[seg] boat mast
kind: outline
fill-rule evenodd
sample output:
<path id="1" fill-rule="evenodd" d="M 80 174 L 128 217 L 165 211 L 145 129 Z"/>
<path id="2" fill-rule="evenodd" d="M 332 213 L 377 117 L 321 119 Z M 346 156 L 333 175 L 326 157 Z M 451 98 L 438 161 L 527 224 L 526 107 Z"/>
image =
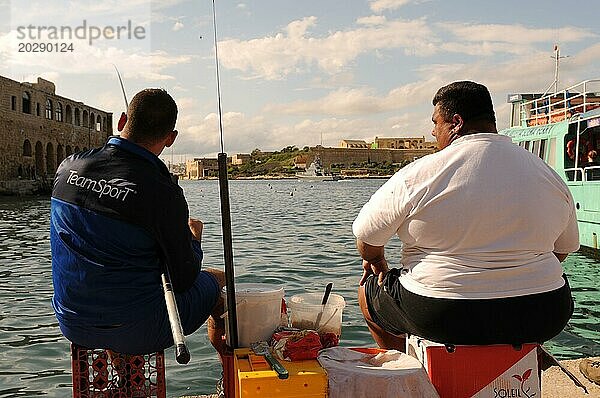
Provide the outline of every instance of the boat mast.
<path id="1" fill-rule="evenodd" d="M 559 65 L 561 57 L 560 56 L 560 51 L 559 47 L 555 43 L 554 49 L 555 69 L 554 87 L 554 91 L 555 95 L 558 91 L 559 73 Z"/>
<path id="2" fill-rule="evenodd" d="M 554 44 L 554 54 L 551 58 L 555 60 L 555 69 L 554 80 L 542 95 L 542 97 L 546 95 L 550 90 L 553 86 L 554 92 L 555 95 L 558 91 L 559 75 L 559 71 L 560 59 L 564 58 L 568 58 L 570 56 L 560 56 L 560 50 L 558 44 Z"/>

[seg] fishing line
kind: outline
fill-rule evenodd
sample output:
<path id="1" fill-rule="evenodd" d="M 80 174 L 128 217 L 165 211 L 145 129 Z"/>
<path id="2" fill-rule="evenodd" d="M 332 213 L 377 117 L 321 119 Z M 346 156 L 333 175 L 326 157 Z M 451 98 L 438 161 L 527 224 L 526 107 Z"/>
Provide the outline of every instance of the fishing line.
<path id="1" fill-rule="evenodd" d="M 221 94 L 220 85 L 220 76 L 218 56 L 217 34 L 216 17 L 215 4 L 215 0 L 212 1 L 213 20 L 214 42 L 215 54 L 216 76 L 217 95 L 218 111 L 219 125 L 220 139 L 220 143 L 221 153 L 224 153 L 224 138 L 222 120 Z"/>

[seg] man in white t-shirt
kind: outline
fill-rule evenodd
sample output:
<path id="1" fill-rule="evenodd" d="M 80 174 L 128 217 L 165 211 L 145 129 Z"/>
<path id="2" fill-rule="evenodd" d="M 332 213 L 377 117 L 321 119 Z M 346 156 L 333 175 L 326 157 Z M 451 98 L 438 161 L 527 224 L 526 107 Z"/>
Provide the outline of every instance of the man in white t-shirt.
<path id="1" fill-rule="evenodd" d="M 363 262 L 363 274 L 359 290 L 359 302 L 372 335 L 381 348 L 404 349 L 405 332 L 447 344 L 485 344 L 543 342 L 555 336 L 563 329 L 573 312 L 571 293 L 560 263 L 572 252 L 579 249 L 578 229 L 573 199 L 564 181 L 538 157 L 511 142 L 509 137 L 497 134 L 492 100 L 486 86 L 463 80 L 440 88 L 433 99 L 433 133 L 440 151 L 416 161 L 403 168 L 381 187 L 363 207 L 353 224 L 353 230 Z M 384 254 L 384 246 L 395 234 L 402 240 L 401 268 L 389 269 Z"/>

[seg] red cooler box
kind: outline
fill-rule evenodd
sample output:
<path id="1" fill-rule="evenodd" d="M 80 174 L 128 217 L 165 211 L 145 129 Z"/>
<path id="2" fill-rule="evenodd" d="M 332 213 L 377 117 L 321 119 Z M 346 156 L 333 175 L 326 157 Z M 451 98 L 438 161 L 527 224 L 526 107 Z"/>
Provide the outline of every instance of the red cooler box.
<path id="1" fill-rule="evenodd" d="M 454 350 L 448 350 L 445 345 L 429 341 L 416 336 L 410 336 L 407 340 L 407 353 L 415 357 L 422 363 L 441 398 L 524 398 L 541 397 L 540 379 L 537 344 L 525 344 L 518 348 L 508 345 L 469 346 L 461 345 L 453 346 Z"/>

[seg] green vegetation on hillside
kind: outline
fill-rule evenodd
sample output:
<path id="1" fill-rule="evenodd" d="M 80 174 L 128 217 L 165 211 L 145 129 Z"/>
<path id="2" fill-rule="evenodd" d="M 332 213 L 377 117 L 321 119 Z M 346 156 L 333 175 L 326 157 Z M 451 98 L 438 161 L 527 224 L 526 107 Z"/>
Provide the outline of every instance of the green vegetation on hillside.
<path id="1" fill-rule="evenodd" d="M 294 146 L 287 146 L 279 151 L 271 152 L 263 152 L 258 149 L 253 150 L 249 161 L 241 165 L 231 165 L 228 170 L 231 178 L 245 178 L 261 176 L 280 177 L 293 177 L 297 172 L 302 170 L 294 167 L 294 158 L 299 155 L 308 154 L 311 149 L 307 146 L 301 149 Z M 401 164 L 394 164 L 387 162 L 378 163 L 370 162 L 354 163 L 350 165 L 337 164 L 333 164 L 326 171 L 335 174 L 361 175 L 380 176 L 385 176 L 393 174 L 410 161 L 406 161 Z"/>
<path id="2" fill-rule="evenodd" d="M 294 158 L 300 154 L 309 152 L 309 148 L 305 147 L 301 150 L 294 146 L 288 146 L 279 151 L 264 153 L 258 149 L 252 150 L 250 161 L 238 166 L 236 165 L 231 165 L 228 171 L 232 178 L 242 177 L 263 176 L 270 176 L 279 177 L 294 176 L 298 170 L 294 166 Z"/>

